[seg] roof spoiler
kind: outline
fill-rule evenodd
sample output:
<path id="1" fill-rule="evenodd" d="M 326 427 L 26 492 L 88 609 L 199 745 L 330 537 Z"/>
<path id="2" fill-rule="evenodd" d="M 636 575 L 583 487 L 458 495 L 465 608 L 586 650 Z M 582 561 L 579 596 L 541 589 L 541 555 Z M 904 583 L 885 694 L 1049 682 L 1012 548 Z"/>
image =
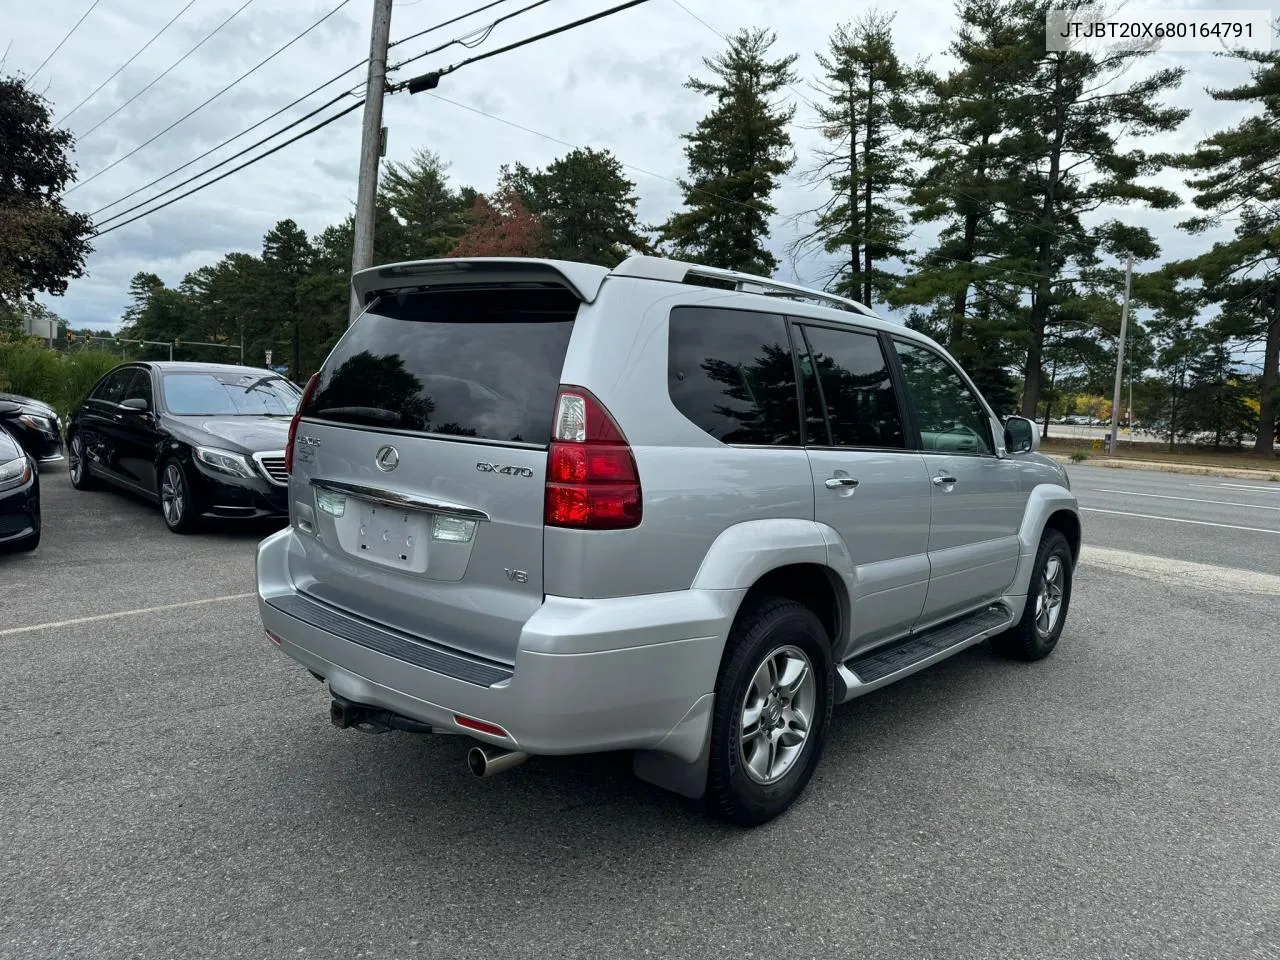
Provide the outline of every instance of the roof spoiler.
<path id="1" fill-rule="evenodd" d="M 443 258 L 393 264 L 366 269 L 353 274 L 352 285 L 358 302 L 363 308 L 378 297 L 390 295 L 400 291 L 442 286 L 453 287 L 472 285 L 532 284 L 553 285 L 567 289 L 583 302 L 593 302 L 610 270 L 602 266 L 558 260 L 523 258 Z"/>

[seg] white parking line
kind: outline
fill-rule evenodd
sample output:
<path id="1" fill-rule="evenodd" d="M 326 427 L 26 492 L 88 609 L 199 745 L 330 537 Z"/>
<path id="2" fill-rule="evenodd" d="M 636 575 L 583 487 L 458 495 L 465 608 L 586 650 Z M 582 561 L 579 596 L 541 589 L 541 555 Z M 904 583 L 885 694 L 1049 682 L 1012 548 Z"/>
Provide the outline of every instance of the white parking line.
<path id="1" fill-rule="evenodd" d="M 1238 525 L 1154 515 L 1150 515 L 1096 508 L 1081 507 L 1080 510 L 1089 512 L 1179 523 L 1205 526 L 1276 535 L 1280 535 L 1280 529 L 1273 529 L 1250 527 Z"/>
<path id="2" fill-rule="evenodd" d="M 0 631 L 0 637 L 108 620 L 129 616 L 161 612 L 217 603 L 252 598 L 256 593 L 242 593 L 182 602 L 128 610 L 5 629 Z"/>
<path id="3" fill-rule="evenodd" d="M 1117 494 L 1123 495 L 1208 504 L 1234 506 L 1255 509 L 1273 510 L 1280 511 L 1280 506 L 1276 506 L 1227 501 L 1181 497 L 1102 488 L 1095 488 L 1091 491 L 1081 491 Z"/>
<path id="4" fill-rule="evenodd" d="M 1141 554 L 1120 550 L 1086 545 L 1081 550 L 1080 562 L 1083 566 L 1105 568 L 1109 574 L 1130 575 L 1182 587 L 1191 586 L 1227 593 L 1280 596 L 1280 576 Z"/>

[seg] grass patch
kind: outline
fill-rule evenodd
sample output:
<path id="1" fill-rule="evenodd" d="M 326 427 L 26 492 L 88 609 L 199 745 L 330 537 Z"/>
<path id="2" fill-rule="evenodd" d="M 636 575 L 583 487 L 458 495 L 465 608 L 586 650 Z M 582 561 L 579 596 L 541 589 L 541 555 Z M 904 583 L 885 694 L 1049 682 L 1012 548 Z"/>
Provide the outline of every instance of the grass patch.
<path id="1" fill-rule="evenodd" d="M 1277 457 L 1262 457 L 1246 451 L 1220 450 L 1192 445 L 1178 445 L 1171 451 L 1167 443 L 1150 443 L 1128 442 L 1122 439 L 1115 454 L 1115 459 L 1126 459 L 1215 468 L 1248 469 L 1263 471 L 1274 470 L 1277 465 Z M 1108 457 L 1105 449 L 1094 449 L 1091 439 L 1051 437 L 1041 443 L 1042 452 L 1068 457 L 1076 463 L 1092 457 Z"/>

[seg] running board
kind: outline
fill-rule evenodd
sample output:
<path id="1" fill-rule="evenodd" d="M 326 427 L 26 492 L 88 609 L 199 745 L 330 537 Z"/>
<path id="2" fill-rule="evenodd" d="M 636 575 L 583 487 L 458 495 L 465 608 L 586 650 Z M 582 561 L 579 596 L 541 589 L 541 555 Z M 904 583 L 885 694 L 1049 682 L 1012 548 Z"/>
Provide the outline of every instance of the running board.
<path id="1" fill-rule="evenodd" d="M 844 702 L 875 690 L 953 655 L 1013 625 L 1012 611 L 1003 604 L 995 604 L 982 610 L 868 652 L 839 665 L 837 669 L 839 682 L 843 684 L 844 691 L 837 690 L 837 702 Z"/>

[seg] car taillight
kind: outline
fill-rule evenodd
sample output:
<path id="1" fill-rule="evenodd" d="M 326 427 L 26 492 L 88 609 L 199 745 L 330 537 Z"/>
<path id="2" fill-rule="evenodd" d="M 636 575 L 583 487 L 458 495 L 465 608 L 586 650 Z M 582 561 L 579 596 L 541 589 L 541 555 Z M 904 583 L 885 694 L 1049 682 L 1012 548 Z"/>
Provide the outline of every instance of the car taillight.
<path id="1" fill-rule="evenodd" d="M 309 379 L 289 426 L 285 456 L 285 472 L 291 475 L 293 466 L 295 444 L 299 423 L 305 408 L 312 397 L 318 384 L 318 372 Z"/>
<path id="2" fill-rule="evenodd" d="M 572 386 L 562 386 L 557 399 L 553 434 L 548 456 L 544 522 L 548 526 L 590 530 L 626 529 L 639 526 L 642 516 L 642 492 L 635 460 L 625 436 L 603 405 L 587 390 Z"/>

